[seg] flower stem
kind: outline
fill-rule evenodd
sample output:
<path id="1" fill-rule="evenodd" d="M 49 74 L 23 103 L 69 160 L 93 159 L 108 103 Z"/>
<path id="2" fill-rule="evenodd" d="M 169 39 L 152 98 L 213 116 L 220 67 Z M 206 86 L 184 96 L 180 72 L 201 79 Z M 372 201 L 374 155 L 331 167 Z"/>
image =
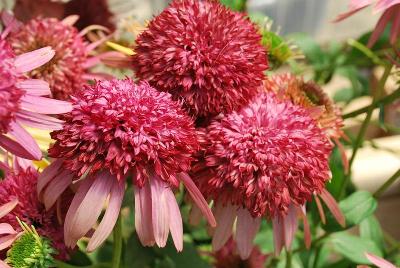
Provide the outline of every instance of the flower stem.
<path id="1" fill-rule="evenodd" d="M 114 237 L 113 246 L 112 266 L 112 268 L 120 268 L 121 257 L 122 249 L 122 243 L 123 245 L 122 236 L 122 223 L 121 216 L 119 216 L 113 231 L 113 239 Z"/>
<path id="2" fill-rule="evenodd" d="M 292 266 L 292 255 L 290 250 L 287 250 L 286 253 L 286 263 L 285 268 L 291 268 Z"/>
<path id="3" fill-rule="evenodd" d="M 372 114 L 374 110 L 374 105 L 369 105 L 366 116 L 361 126 L 360 130 L 354 143 L 353 151 L 351 157 L 349 161 L 349 171 L 344 178 L 341 184 L 339 195 L 340 200 L 344 195 L 351 178 L 351 168 L 354 161 L 357 153 L 364 139 L 365 134 L 372 117 Z M 379 82 L 378 87 L 376 91 L 373 95 L 373 104 L 376 100 L 380 95 L 383 90 L 392 68 L 392 65 L 387 65 L 381 78 Z"/>
<path id="4" fill-rule="evenodd" d="M 400 169 L 398 169 L 383 185 L 374 193 L 374 197 L 377 198 L 379 198 L 383 192 L 384 193 L 400 176 Z"/>

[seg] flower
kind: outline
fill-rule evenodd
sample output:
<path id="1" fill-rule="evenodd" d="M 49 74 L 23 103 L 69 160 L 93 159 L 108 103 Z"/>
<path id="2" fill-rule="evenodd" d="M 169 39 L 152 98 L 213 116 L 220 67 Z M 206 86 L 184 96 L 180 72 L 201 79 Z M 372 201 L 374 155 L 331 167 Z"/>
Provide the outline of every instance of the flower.
<path id="1" fill-rule="evenodd" d="M 46 207 L 50 208 L 58 197 L 72 182 L 80 184 L 67 213 L 64 232 L 66 244 L 71 247 L 93 227 L 99 217 L 106 199 L 110 195 L 108 206 L 104 216 L 89 242 L 88 251 L 94 250 L 107 238 L 116 222 L 124 193 L 126 179 L 131 176 L 135 194 L 135 224 L 138 235 L 143 245 L 148 246 L 156 244 L 161 247 L 165 246 L 170 229 L 176 248 L 180 251 L 183 245 L 182 236 L 182 222 L 180 212 L 172 190 L 177 189 L 181 181 L 207 216 L 211 224 L 215 226 L 215 221 L 203 197 L 186 173 L 190 167 L 193 155 L 198 150 L 198 143 L 192 119 L 180 108 L 179 103 L 173 101 L 168 93 L 159 92 L 144 82 L 136 85 L 131 79 L 119 80 L 97 81 L 93 86 L 86 86 L 72 98 L 74 108 L 71 113 L 65 115 L 65 124 L 62 130 L 53 132 L 52 137 L 56 142 L 49 150 L 49 155 L 57 159 L 43 172 L 38 185 L 38 192 L 43 198 Z M 87 177 L 79 179 L 83 174 Z"/>
<path id="2" fill-rule="evenodd" d="M 79 32 L 75 27 L 71 25 L 72 21 L 71 16 L 61 21 L 54 18 L 37 18 L 30 21 L 11 34 L 9 41 L 17 55 L 24 53 L 43 46 L 51 46 L 54 50 L 54 58 L 40 69 L 29 72 L 28 77 L 42 79 L 49 83 L 53 98 L 63 100 L 67 100 L 76 90 L 80 89 L 87 79 L 93 78 L 94 74 L 87 73 L 87 69 L 98 63 L 97 57 L 89 57 L 89 52 L 95 48 L 100 42 L 90 44 L 84 41 L 83 36 L 85 32 Z"/>
<path id="3" fill-rule="evenodd" d="M 36 192 L 39 173 L 31 166 L 24 168 L 16 168 L 13 170 L 8 170 L 6 177 L 0 183 L 0 206 L 16 200 L 17 204 L 12 211 L 5 215 L 4 214 L 3 220 L 12 226 L 16 230 L 19 232 L 23 232 L 19 219 L 30 226 L 34 226 L 38 233 L 51 241 L 53 246 L 58 250 L 58 258 L 63 259 L 68 259 L 68 252 L 64 243 L 63 231 L 63 226 L 58 219 L 57 211 L 54 209 L 46 211 L 45 207 L 39 200 Z"/>
<path id="4" fill-rule="evenodd" d="M 226 244 L 218 251 L 213 254 L 214 258 L 214 267 L 217 268 L 261 268 L 265 267 L 265 263 L 268 256 L 261 253 L 260 249 L 256 246 L 254 246 L 248 259 L 242 260 L 236 251 L 236 243 L 231 237 Z"/>
<path id="5" fill-rule="evenodd" d="M 170 92 L 174 99 L 183 99 L 183 103 L 194 116 L 205 117 L 216 115 L 222 112 L 226 113 L 236 110 L 245 105 L 256 95 L 264 77 L 263 72 L 268 68 L 266 53 L 260 43 L 261 37 L 252 23 L 243 14 L 233 12 L 216 1 L 206 0 L 202 1 L 192 0 L 175 0 L 158 16 L 149 23 L 148 29 L 139 35 L 136 41 L 135 54 L 132 61 L 134 70 L 138 78 L 146 80 L 153 86 L 160 90 Z"/>
<path id="6" fill-rule="evenodd" d="M 14 23 L 10 22 L 9 26 L 0 35 L 0 101 L 1 105 L 0 110 L 0 148 L 20 157 L 39 160 L 43 156 L 36 142 L 24 128 L 22 125 L 38 128 L 54 130 L 61 127 L 61 121 L 45 114 L 60 114 L 70 111 L 72 107 L 69 103 L 50 99 L 44 96 L 51 94 L 48 84 L 42 80 L 26 78 L 25 74 L 45 64 L 54 57 L 54 50 L 50 47 L 39 48 L 39 49 L 16 56 L 10 46 L 6 39 L 9 32 L 14 27 Z"/>
<path id="7" fill-rule="evenodd" d="M 368 260 L 379 268 L 396 268 L 396 266 L 388 261 L 382 258 L 371 253 L 365 253 L 365 255 Z"/>
<path id="8" fill-rule="evenodd" d="M 383 13 L 376 25 L 374 30 L 369 40 L 368 45 L 370 48 L 374 45 L 389 23 L 392 23 L 391 27 L 390 40 L 391 44 L 395 44 L 397 40 L 400 35 L 400 0 L 377 0 L 374 9 L 374 13 L 383 12 Z M 363 9 L 371 5 L 376 1 L 373 0 L 351 0 L 349 4 L 349 11 L 340 15 L 335 19 L 335 23 L 343 20 Z"/>
<path id="9" fill-rule="evenodd" d="M 1 233 L 1 237 L 0 237 L 2 242 L 0 245 L 0 251 L 2 251 L 10 247 L 14 242 L 21 234 L 14 229 L 9 223 L 2 222 L 1 224 L 0 222 Z M 13 200 L 1 206 L 0 207 L 0 218 L 4 217 L 6 215 L 16 207 L 18 203 L 18 200 Z M 9 267 L 4 261 L 0 260 L 0 266 L 3 267 Z"/>
<path id="10" fill-rule="evenodd" d="M 338 147 L 341 153 L 342 159 L 346 172 L 348 171 L 348 160 L 343 146 L 338 139 L 347 137 L 342 129 L 344 124 L 340 108 L 336 106 L 333 102 L 320 86 L 311 81 L 306 82 L 302 79 L 298 78 L 290 73 L 285 74 L 280 74 L 267 77 L 264 83 L 265 90 L 275 92 L 278 98 L 289 101 L 308 110 L 310 114 L 317 123 L 320 128 L 323 129 L 326 134 Z"/>
<path id="11" fill-rule="evenodd" d="M 263 92 L 250 104 L 241 110 L 214 120 L 206 129 L 202 130 L 200 140 L 203 150 L 202 155 L 192 169 L 194 179 L 205 197 L 214 200 L 214 213 L 218 224 L 215 230 L 212 243 L 214 250 L 219 250 L 230 236 L 233 224 L 237 217 L 235 237 L 240 257 L 245 260 L 251 252 L 253 239 L 259 228 L 262 217 L 272 219 L 274 228 L 275 250 L 280 253 L 284 240 L 286 248 L 290 247 L 297 225 L 297 214 L 304 215 L 304 204 L 318 194 L 324 201 L 329 199 L 330 195 L 323 187 L 330 178 L 328 160 L 332 146 L 324 132 L 318 126 L 307 110 L 288 101 L 280 100 L 272 92 Z M 328 202 L 328 207 L 337 209 L 332 202 Z"/>

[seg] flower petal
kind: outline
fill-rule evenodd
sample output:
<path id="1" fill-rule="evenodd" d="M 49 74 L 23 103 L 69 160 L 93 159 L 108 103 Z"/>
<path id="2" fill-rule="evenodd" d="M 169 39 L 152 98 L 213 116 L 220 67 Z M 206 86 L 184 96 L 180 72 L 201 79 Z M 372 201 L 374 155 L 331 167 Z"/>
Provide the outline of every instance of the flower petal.
<path id="1" fill-rule="evenodd" d="M 36 128 L 47 130 L 58 130 L 62 128 L 63 121 L 60 120 L 51 116 L 44 115 L 22 110 L 20 110 L 16 115 L 16 121 L 24 125 Z"/>
<path id="2" fill-rule="evenodd" d="M 21 81 L 16 84 L 17 87 L 24 90 L 29 95 L 42 96 L 46 96 L 51 95 L 51 90 L 50 92 L 49 84 L 43 80 L 37 79 L 28 79 Z"/>
<path id="3" fill-rule="evenodd" d="M 43 197 L 43 203 L 45 204 L 46 210 L 49 210 L 54 204 L 64 191 L 71 185 L 74 174 L 69 171 L 70 170 L 65 170 L 65 171 L 58 175 L 54 177 L 54 179 L 49 183 L 44 192 Z"/>
<path id="4" fill-rule="evenodd" d="M 90 252 L 94 251 L 96 249 L 105 241 L 112 231 L 118 218 L 125 190 L 125 182 L 123 181 L 114 180 L 113 187 L 112 185 L 109 203 L 105 214 L 98 227 L 91 238 L 87 247 L 87 251 Z"/>
<path id="5" fill-rule="evenodd" d="M 10 201 L 7 203 L 1 206 L 0 207 L 0 218 L 4 217 L 6 215 L 12 211 L 18 204 L 18 200 L 17 199 L 13 199 L 15 200 Z"/>
<path id="6" fill-rule="evenodd" d="M 9 234 L 15 234 L 17 233 L 11 225 L 7 223 L 0 223 L 0 235 Z"/>
<path id="7" fill-rule="evenodd" d="M 369 261 L 370 261 L 379 268 L 396 268 L 396 266 L 382 258 L 370 253 L 365 253 L 365 255 Z"/>
<path id="8" fill-rule="evenodd" d="M 335 199 L 332 196 L 326 189 L 323 189 L 320 194 L 320 196 L 339 224 L 343 227 L 345 227 L 346 223 L 345 222 L 345 218 L 341 211 L 339 206 Z"/>
<path id="9" fill-rule="evenodd" d="M 0 147 L 4 148 L 7 151 L 11 153 L 16 156 L 28 159 L 34 159 L 34 156 L 17 142 L 4 135 L 0 135 Z"/>
<path id="10" fill-rule="evenodd" d="M 61 114 L 70 112 L 72 110 L 72 106 L 69 102 L 57 100 L 45 97 L 28 95 L 25 95 L 21 97 L 21 104 L 20 104 L 22 109 L 43 114 Z"/>
<path id="11" fill-rule="evenodd" d="M 279 216 L 277 216 L 272 219 L 273 230 L 274 238 L 274 246 L 275 256 L 279 256 L 283 247 L 285 240 L 283 228 L 283 219 Z"/>
<path id="12" fill-rule="evenodd" d="M 28 72 L 39 67 L 43 65 L 49 61 L 54 57 L 55 53 L 55 51 L 49 46 L 47 47 L 41 48 L 33 51 L 22 54 L 16 57 L 14 63 L 16 68 L 18 72 L 23 73 Z"/>
<path id="13" fill-rule="evenodd" d="M 376 13 L 387 10 L 393 6 L 399 4 L 400 4 L 400 0 L 378 0 L 376 6 L 374 8 L 374 13 Z"/>
<path id="14" fill-rule="evenodd" d="M 318 210 L 320 217 L 322 223 L 325 224 L 326 224 L 326 219 L 322 204 L 321 203 L 318 197 L 318 195 L 314 195 L 314 199 L 315 199 Z"/>
<path id="15" fill-rule="evenodd" d="M 149 183 L 146 183 L 142 188 L 134 187 L 135 203 L 135 228 L 140 241 L 141 241 L 142 245 L 147 246 L 153 246 L 155 242 L 154 238 L 153 229 L 152 219 L 150 211 L 152 211 L 151 206 L 151 192 Z"/>
<path id="16" fill-rule="evenodd" d="M 11 246 L 16 239 L 18 238 L 18 234 L 11 234 L 9 235 L 8 235 L 0 237 L 0 251 L 1 251 Z"/>
<path id="17" fill-rule="evenodd" d="M 247 259 L 250 255 L 252 251 L 253 247 L 253 242 L 254 238 L 258 231 L 261 223 L 261 218 L 259 217 L 256 218 L 252 217 L 248 210 L 244 208 L 240 208 L 237 212 L 236 235 L 236 239 L 238 251 L 240 256 L 242 260 Z"/>
<path id="18" fill-rule="evenodd" d="M 390 10 L 386 10 L 378 21 L 372 33 L 368 42 L 367 46 L 371 48 L 376 42 L 379 38 L 379 37 L 384 31 L 386 26 L 387 26 L 391 19 L 394 14 L 395 9 L 388 9 Z"/>
<path id="19" fill-rule="evenodd" d="M 305 205 L 300 208 L 298 208 L 298 211 L 303 221 L 304 240 L 305 245 L 308 250 L 311 246 L 311 236 L 310 225 L 309 225 L 306 213 L 306 209 Z"/>
<path id="20" fill-rule="evenodd" d="M 39 175 L 37 186 L 37 191 L 39 198 L 41 195 L 41 193 L 42 191 L 52 179 L 56 176 L 59 171 L 60 167 L 62 166 L 63 162 L 64 159 L 57 159 L 53 162 L 46 168 Z"/>
<path id="21" fill-rule="evenodd" d="M 296 206 L 292 203 L 289 207 L 287 215 L 283 217 L 283 226 L 284 230 L 283 230 L 285 242 L 285 249 L 290 250 L 293 239 L 298 228 L 297 211 Z"/>
<path id="22" fill-rule="evenodd" d="M 217 225 L 214 232 L 212 240 L 212 247 L 214 251 L 217 251 L 223 247 L 228 240 L 232 234 L 232 230 L 234 222 L 236 218 L 236 213 L 237 207 L 230 204 L 224 206 L 217 202 L 215 209 L 215 213 L 216 215 Z"/>
<path id="23" fill-rule="evenodd" d="M 182 251 L 183 247 L 183 229 L 182 218 L 179 207 L 176 200 L 175 196 L 172 191 L 173 190 L 167 189 L 166 188 L 165 193 L 166 201 L 168 205 L 170 215 L 169 216 L 169 226 L 170 230 L 173 240 L 175 246 L 178 252 Z"/>
<path id="24" fill-rule="evenodd" d="M 153 176 L 149 178 L 150 183 L 152 206 L 152 220 L 153 226 L 154 236 L 156 243 L 159 247 L 164 247 L 166 244 L 169 232 L 169 209 L 166 198 L 166 190 L 169 186 L 157 176 Z"/>
<path id="25" fill-rule="evenodd" d="M 34 161 L 35 160 L 40 160 L 42 157 L 42 153 L 39 147 L 36 142 L 33 138 L 21 125 L 16 122 L 12 122 L 10 123 L 11 129 L 8 133 L 22 146 L 30 153 Z"/>

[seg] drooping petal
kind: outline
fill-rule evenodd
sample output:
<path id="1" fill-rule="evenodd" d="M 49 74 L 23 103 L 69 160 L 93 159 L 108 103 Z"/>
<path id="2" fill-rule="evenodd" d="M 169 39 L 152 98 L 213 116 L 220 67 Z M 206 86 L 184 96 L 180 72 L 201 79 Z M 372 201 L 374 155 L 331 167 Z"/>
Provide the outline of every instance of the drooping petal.
<path id="1" fill-rule="evenodd" d="M 13 166 L 14 170 L 18 172 L 22 172 L 26 170 L 30 167 L 34 168 L 34 167 L 31 160 L 29 160 L 22 158 L 14 156 L 13 162 Z"/>
<path id="2" fill-rule="evenodd" d="M 391 28 L 390 37 L 390 43 L 394 45 L 400 35 L 400 5 L 396 6 L 398 7 L 393 7 L 393 9 L 396 9 Z M 399 1 L 400 3 L 400 0 Z"/>
<path id="3" fill-rule="evenodd" d="M 6 263 L 1 260 L 0 261 L 0 268 L 13 268 L 11 267 Z"/>
<path id="4" fill-rule="evenodd" d="M 6 215 L 12 211 L 18 204 L 18 200 L 16 199 L 13 200 L 5 204 L 0 207 L 0 218 L 4 217 Z"/>
<path id="5" fill-rule="evenodd" d="M 212 247 L 214 251 L 217 251 L 223 247 L 228 240 L 231 235 L 234 222 L 237 214 L 236 213 L 237 207 L 229 204 L 225 206 L 217 202 L 215 211 L 216 215 L 217 225 L 214 232 L 212 240 Z"/>
<path id="6" fill-rule="evenodd" d="M 15 60 L 14 64 L 18 72 L 23 73 L 28 72 L 39 67 L 43 65 L 49 61 L 54 57 L 55 53 L 55 52 L 50 46 L 42 48 L 33 51 L 22 54 L 16 57 Z"/>
<path id="7" fill-rule="evenodd" d="M 345 227 L 346 223 L 345 222 L 345 218 L 341 211 L 339 206 L 338 204 L 331 194 L 325 189 L 323 189 L 320 194 L 320 196 L 339 224 L 343 227 Z"/>
<path id="8" fill-rule="evenodd" d="M 306 209 L 305 205 L 300 208 L 298 208 L 298 211 L 303 221 L 304 240 L 305 245 L 308 250 L 311 246 L 311 236 L 310 225 L 309 225 L 306 213 Z"/>
<path id="9" fill-rule="evenodd" d="M 118 218 L 125 190 L 125 182 L 123 181 L 114 180 L 111 190 L 110 198 L 108 206 L 104 216 L 100 223 L 98 227 L 91 238 L 87 247 L 87 251 L 91 252 L 98 248 L 107 238 L 111 233 Z"/>
<path id="10" fill-rule="evenodd" d="M 54 179 L 49 183 L 44 192 L 43 197 L 43 203 L 45 204 L 46 210 L 49 210 L 54 204 L 64 191 L 71 185 L 74 174 L 67 170 L 65 170 L 65 171 L 54 177 Z"/>
<path id="11" fill-rule="evenodd" d="M 7 223 L 0 223 L 0 235 L 9 234 L 15 234 L 17 233 L 11 225 Z"/>
<path id="12" fill-rule="evenodd" d="M 203 214 L 206 218 L 208 222 L 212 227 L 216 227 L 216 221 L 208 205 L 208 204 L 199 190 L 190 177 L 185 173 L 179 173 L 181 174 L 177 174 L 177 178 L 181 180 L 192 198 L 195 203 L 199 208 L 202 212 Z"/>
<path id="13" fill-rule="evenodd" d="M 248 258 L 252 252 L 253 246 L 253 240 L 259 229 L 261 222 L 261 217 L 253 218 L 247 209 L 241 208 L 237 211 L 236 237 L 237 246 L 240 257 L 244 260 Z"/>
<path id="14" fill-rule="evenodd" d="M 149 183 L 146 183 L 142 188 L 134 187 L 135 203 L 135 229 L 139 238 L 143 246 L 153 246 L 155 242 L 154 237 L 151 210 L 152 212 L 151 203 L 151 192 Z"/>
<path id="15" fill-rule="evenodd" d="M 16 239 L 18 238 L 18 234 L 11 234 L 9 235 L 8 235 L 0 237 L 0 251 L 5 249 L 11 246 Z"/>
<path id="16" fill-rule="evenodd" d="M 365 253 L 365 255 L 369 261 L 370 261 L 379 268 L 395 268 L 397 267 L 393 264 L 382 258 L 370 253 Z"/>
<path id="17" fill-rule="evenodd" d="M 179 207 L 176 200 L 175 196 L 172 191 L 171 189 L 166 189 L 165 193 L 166 195 L 166 199 L 169 209 L 170 216 L 169 217 L 169 226 L 173 241 L 176 248 L 178 252 L 182 251 L 183 247 L 183 229 L 182 218 Z"/>
<path id="18" fill-rule="evenodd" d="M 285 244 L 286 249 L 289 250 L 291 247 L 291 245 L 298 227 L 297 212 L 296 206 L 292 203 L 289 207 L 287 215 L 283 217 L 283 225 L 284 230 L 282 231 L 284 232 Z"/>
<path id="19" fill-rule="evenodd" d="M 159 247 L 164 247 L 166 244 L 169 232 L 169 217 L 170 215 L 166 197 L 166 191 L 169 186 L 157 176 L 154 176 L 149 179 L 150 180 L 152 215 L 152 220 L 153 226 L 154 236 L 156 243 Z"/>
<path id="20" fill-rule="evenodd" d="M 399 4 L 400 4 L 400 0 L 378 0 L 376 6 L 374 8 L 374 12 L 377 13 L 382 11 L 387 10 L 393 6 Z"/>
<path id="21" fill-rule="evenodd" d="M 39 198 L 41 195 L 42 191 L 52 179 L 56 176 L 59 171 L 59 170 L 63 163 L 63 159 L 57 159 L 46 168 L 39 175 L 37 186 L 37 191 Z"/>
<path id="22" fill-rule="evenodd" d="M 62 124 L 64 122 L 60 120 L 51 116 L 44 115 L 42 114 L 38 114 L 33 112 L 20 110 L 16 115 L 16 121 L 24 125 L 36 128 L 47 130 L 57 130 L 62 128 Z"/>
<path id="23" fill-rule="evenodd" d="M 41 96 L 46 96 L 51 94 L 50 88 L 48 83 L 43 80 L 37 79 L 28 79 L 21 81 L 16 84 L 17 87 L 24 90 L 25 91 L 30 95 Z"/>
<path id="24" fill-rule="evenodd" d="M 30 134 L 19 124 L 15 122 L 11 122 L 10 124 L 11 128 L 9 132 L 10 135 L 22 146 L 27 150 L 32 157 L 33 160 L 40 160 L 42 157 L 42 153 L 39 147 L 36 142 Z"/>
<path id="25" fill-rule="evenodd" d="M 326 219 L 324 211 L 321 203 L 318 197 L 318 195 L 314 195 L 314 199 L 315 199 L 318 210 L 320 217 L 322 223 L 325 224 L 326 224 Z"/>
<path id="26" fill-rule="evenodd" d="M 371 48 L 376 42 L 379 38 L 379 37 L 383 32 L 386 26 L 387 26 L 391 19 L 394 14 L 395 10 L 396 9 L 388 9 L 390 10 L 386 10 L 378 21 L 373 32 L 372 33 L 368 42 L 367 46 Z"/>
<path id="27" fill-rule="evenodd" d="M 72 106 L 69 102 L 57 100 L 39 96 L 35 96 L 25 95 L 21 97 L 21 108 L 26 110 L 43 114 L 61 114 L 69 112 L 72 110 Z"/>
<path id="28" fill-rule="evenodd" d="M 282 249 L 285 241 L 283 223 L 283 219 L 279 216 L 277 216 L 272 219 L 273 232 L 274 238 L 274 247 L 275 255 L 278 256 L 279 256 Z"/>

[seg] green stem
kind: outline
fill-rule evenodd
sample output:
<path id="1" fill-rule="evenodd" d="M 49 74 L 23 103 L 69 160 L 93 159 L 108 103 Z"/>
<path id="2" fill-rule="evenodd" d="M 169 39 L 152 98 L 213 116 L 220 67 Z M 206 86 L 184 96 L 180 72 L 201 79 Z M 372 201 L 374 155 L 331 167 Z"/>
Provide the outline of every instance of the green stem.
<path id="1" fill-rule="evenodd" d="M 60 260 L 55 260 L 56 267 L 59 268 L 110 268 L 110 265 L 112 264 L 106 263 L 100 263 L 87 266 L 78 266 L 74 265 L 59 261 Z"/>
<path id="2" fill-rule="evenodd" d="M 351 175 L 351 168 L 354 161 L 357 153 L 364 139 L 365 134 L 371 119 L 374 108 L 374 105 L 369 105 L 367 112 L 366 117 L 363 122 L 354 144 L 353 151 L 351 157 L 349 161 L 349 171 L 344 178 L 341 185 L 339 193 L 339 199 L 341 199 L 345 193 L 345 191 L 350 181 Z M 373 104 L 376 100 L 380 95 L 383 90 L 392 68 L 392 65 L 387 65 L 381 78 L 379 82 L 378 87 L 376 91 L 373 95 Z"/>
<path id="3" fill-rule="evenodd" d="M 399 98 L 400 98 L 400 89 L 397 89 L 397 90 L 386 96 L 380 99 L 375 101 L 371 104 L 362 108 L 356 110 L 343 115 L 343 119 L 348 119 L 367 112 L 371 107 L 374 109 L 381 105 L 386 105 L 384 104 L 390 103 Z"/>
<path id="4" fill-rule="evenodd" d="M 120 268 L 121 257 L 123 241 L 122 240 L 122 223 L 121 216 L 119 216 L 113 231 L 113 239 L 114 237 L 113 246 L 112 266 L 112 268 Z"/>
<path id="5" fill-rule="evenodd" d="M 287 250 L 286 253 L 286 263 L 285 268 L 291 268 L 292 266 L 292 254 L 290 250 Z"/>
<path id="6" fill-rule="evenodd" d="M 318 246 L 315 253 L 315 257 L 313 263 L 313 268 L 317 268 L 318 264 L 318 262 L 321 250 L 321 246 Z"/>
<path id="7" fill-rule="evenodd" d="M 400 169 L 398 169 L 383 185 L 374 193 L 374 197 L 377 198 L 379 198 L 383 192 L 384 193 L 400 176 Z"/>

